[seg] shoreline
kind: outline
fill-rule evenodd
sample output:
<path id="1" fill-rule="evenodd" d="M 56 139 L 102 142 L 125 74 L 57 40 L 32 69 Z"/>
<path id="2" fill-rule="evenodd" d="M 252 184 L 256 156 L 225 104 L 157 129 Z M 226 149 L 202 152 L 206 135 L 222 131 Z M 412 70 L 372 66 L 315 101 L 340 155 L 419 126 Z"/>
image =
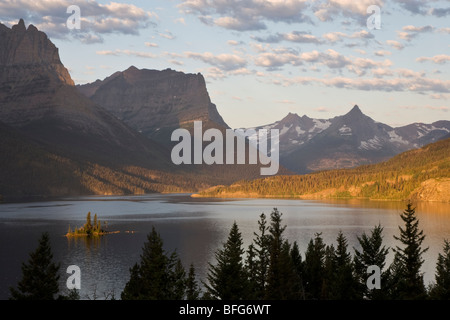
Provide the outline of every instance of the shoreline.
<path id="1" fill-rule="evenodd" d="M 68 238 L 74 237 L 72 238 L 79 237 L 98 237 L 110 234 L 116 234 L 121 232 L 119 231 L 110 231 L 108 232 L 103 232 L 90 234 L 86 233 L 72 234 L 66 233 L 64 236 Z"/>
<path id="2" fill-rule="evenodd" d="M 407 201 L 410 199 L 392 199 L 378 198 L 356 197 L 317 197 L 305 195 L 292 196 L 276 195 L 255 195 L 249 194 L 241 195 L 230 193 L 219 195 L 203 195 L 193 193 L 190 198 L 205 199 L 203 198 L 218 199 L 272 199 L 295 200 L 362 200 L 378 202 L 398 202 Z M 435 203 L 450 203 L 450 198 L 448 201 L 440 200 L 436 200 L 414 199 L 414 202 Z"/>

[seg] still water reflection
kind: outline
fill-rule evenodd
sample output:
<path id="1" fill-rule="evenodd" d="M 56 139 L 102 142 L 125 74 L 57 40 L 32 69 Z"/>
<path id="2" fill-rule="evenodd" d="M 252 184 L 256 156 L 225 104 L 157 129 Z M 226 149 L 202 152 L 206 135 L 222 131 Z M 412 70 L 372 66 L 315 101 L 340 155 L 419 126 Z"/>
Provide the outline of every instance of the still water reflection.
<path id="1" fill-rule="evenodd" d="M 199 280 L 205 280 L 208 262 L 214 262 L 214 251 L 225 241 L 233 221 L 237 222 L 244 239 L 244 246 L 249 245 L 257 228 L 257 220 L 262 212 L 269 216 L 275 206 L 283 215 L 283 221 L 287 226 L 285 233 L 289 240 L 298 242 L 303 257 L 308 242 L 317 232 L 321 232 L 325 242 L 333 244 L 340 229 L 347 238 L 350 248 L 359 248 L 356 237 L 371 230 L 379 222 L 384 228 L 385 246 L 394 247 L 400 244 L 392 237 L 399 234 L 398 226 L 403 224 L 399 216 L 406 206 L 403 202 L 378 202 L 351 200 L 321 201 L 265 199 L 237 199 L 231 200 L 191 199 L 189 195 L 169 194 L 126 197 L 91 197 L 69 198 L 56 201 L 0 205 L 0 299 L 8 299 L 9 287 L 16 285 L 21 276 L 21 263 L 27 261 L 29 253 L 37 247 L 37 240 L 44 231 L 49 231 L 55 261 L 61 262 L 61 285 L 63 289 L 68 275 L 65 271 L 69 265 L 78 265 L 81 270 L 81 298 L 103 298 L 114 294 L 118 299 L 129 276 L 129 268 L 138 261 L 147 235 L 154 225 L 162 237 L 167 251 L 177 250 L 185 266 L 194 263 Z M 443 239 L 450 239 L 450 204 L 420 203 L 415 206 L 421 227 L 427 236 L 424 245 L 430 247 L 424 257 L 426 261 L 423 269 L 427 283 L 434 280 L 435 265 L 438 253 L 442 251 Z M 64 236 L 68 229 L 83 226 L 88 211 L 96 213 L 101 221 L 107 221 L 109 230 L 120 232 L 95 239 L 73 238 L 69 239 Z M 392 259 L 392 252 L 387 259 Z"/>

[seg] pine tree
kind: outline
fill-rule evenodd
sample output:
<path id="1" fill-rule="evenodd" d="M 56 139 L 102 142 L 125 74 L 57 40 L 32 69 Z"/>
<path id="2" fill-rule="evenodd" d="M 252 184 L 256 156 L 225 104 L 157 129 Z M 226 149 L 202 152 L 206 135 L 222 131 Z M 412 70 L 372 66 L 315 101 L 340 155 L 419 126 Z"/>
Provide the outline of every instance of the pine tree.
<path id="1" fill-rule="evenodd" d="M 255 237 L 253 243 L 249 246 L 246 265 L 249 274 L 250 292 L 252 299 L 264 299 L 267 281 L 269 260 L 270 258 L 269 252 L 270 238 L 267 232 L 267 223 L 265 214 L 262 213 L 258 222 L 259 230 L 259 234 L 254 233 Z"/>
<path id="2" fill-rule="evenodd" d="M 348 251 L 348 243 L 346 238 L 341 231 L 340 231 L 337 237 L 337 245 L 335 253 L 335 263 L 336 267 L 333 288 L 333 294 L 332 298 L 336 300 L 351 300 L 357 298 L 357 293 L 356 288 L 357 284 L 354 275 L 354 268 L 351 255 Z"/>
<path id="3" fill-rule="evenodd" d="M 326 249 L 326 247 L 321 236 L 321 233 L 316 233 L 315 238 L 310 240 L 305 254 L 304 269 L 304 277 L 305 293 L 306 299 L 320 299 L 322 295 L 322 286 L 324 279 L 324 264 Z"/>
<path id="4" fill-rule="evenodd" d="M 419 222 L 415 215 L 415 209 L 413 208 L 411 203 L 408 203 L 406 210 L 402 213 L 401 217 L 405 224 L 404 228 L 399 227 L 400 233 L 400 237 L 394 236 L 395 239 L 400 241 L 404 245 L 403 249 L 397 246 L 394 250 L 396 253 L 395 257 L 399 265 L 397 268 L 398 272 L 401 272 L 399 276 L 400 279 L 397 284 L 397 298 L 410 300 L 411 299 L 424 299 L 426 296 L 426 290 L 424 285 L 423 274 L 419 271 L 424 261 L 421 255 L 428 250 L 428 248 L 422 249 L 421 246 L 424 239 L 423 230 L 419 230 L 418 226 Z"/>
<path id="5" fill-rule="evenodd" d="M 91 216 L 91 212 L 88 212 L 86 219 L 86 223 L 84 229 L 85 227 L 85 232 L 88 234 L 90 234 L 92 230 Z"/>
<path id="6" fill-rule="evenodd" d="M 169 257 L 163 248 L 163 240 L 153 227 L 151 232 L 147 236 L 147 240 L 144 244 L 139 265 L 136 263 L 130 270 L 130 278 L 125 287 L 121 295 L 122 300 L 178 300 L 183 298 L 185 293 L 185 271 L 175 250 Z"/>
<path id="7" fill-rule="evenodd" d="M 430 298 L 436 300 L 450 300 L 450 243 L 448 240 L 444 240 L 443 254 L 439 253 L 436 268 L 435 280 L 436 282 L 432 287 L 430 291 Z"/>
<path id="8" fill-rule="evenodd" d="M 379 223 L 371 232 L 370 237 L 363 233 L 361 237 L 357 237 L 359 244 L 361 245 L 362 251 L 354 249 L 355 253 L 354 259 L 355 273 L 358 284 L 357 291 L 358 289 L 360 298 L 366 298 L 372 300 L 386 299 L 386 290 L 383 289 L 386 287 L 387 274 L 384 269 L 386 261 L 386 257 L 389 251 L 389 249 L 382 245 L 383 241 L 382 233 L 383 229 Z M 381 282 L 382 286 L 381 289 L 375 289 L 369 290 L 366 283 L 368 276 L 367 271 L 369 266 L 379 266 L 381 273 Z"/>
<path id="9" fill-rule="evenodd" d="M 266 299 L 273 299 L 281 300 L 290 299 L 295 299 L 296 295 L 294 291 L 294 282 L 295 276 L 294 267 L 290 255 L 290 245 L 288 241 L 284 239 L 283 234 L 286 226 L 281 226 L 281 218 L 282 214 L 275 207 L 271 214 L 271 224 L 269 228 L 270 243 L 269 248 L 269 256 L 270 254 L 266 292 Z"/>
<path id="10" fill-rule="evenodd" d="M 97 217 L 97 216 L 96 212 L 94 215 L 93 226 L 93 231 L 95 232 L 99 232 Z"/>
<path id="11" fill-rule="evenodd" d="M 294 283 L 294 292 L 296 292 L 298 299 L 305 299 L 305 292 L 303 280 L 304 274 L 302 258 L 299 250 L 299 246 L 295 240 L 292 246 L 290 254 L 295 276 Z"/>
<path id="12" fill-rule="evenodd" d="M 51 250 L 49 233 L 44 232 L 39 240 L 39 244 L 37 248 L 34 252 L 30 253 L 30 257 L 28 263 L 22 263 L 22 278 L 18 284 L 17 289 L 10 288 L 11 296 L 11 300 L 54 300 L 59 292 L 59 287 L 58 282 L 60 277 L 58 273 L 59 271 L 60 265 L 53 262 L 53 255 Z"/>
<path id="13" fill-rule="evenodd" d="M 226 243 L 224 244 L 222 249 L 217 250 L 215 254 L 216 260 L 216 265 L 209 263 L 209 271 L 207 277 L 209 284 L 206 284 L 207 295 L 212 299 L 229 300 L 239 300 L 246 299 L 248 286 L 247 283 L 247 273 L 243 261 L 243 255 L 244 251 L 242 247 L 243 242 L 241 234 L 235 221 L 231 229 Z"/>
<path id="14" fill-rule="evenodd" d="M 317 290 L 320 291 L 319 298 L 323 300 L 328 300 L 335 299 L 336 272 L 337 267 L 336 258 L 336 250 L 333 244 L 325 246 L 325 250 L 323 267 L 323 271 L 322 282 L 318 286 Z"/>
<path id="15" fill-rule="evenodd" d="M 200 296 L 200 289 L 198 284 L 196 280 L 195 269 L 193 264 L 191 264 L 189 270 L 188 275 L 186 281 L 186 299 L 189 300 L 198 300 Z"/>
<path id="16" fill-rule="evenodd" d="M 169 289 L 168 298 L 172 300 L 182 300 L 184 297 L 186 289 L 186 273 L 184 268 L 175 251 L 170 257 L 168 266 L 169 270 L 169 282 L 173 284 L 167 289 Z"/>
<path id="17" fill-rule="evenodd" d="M 130 269 L 130 277 L 123 290 L 121 294 L 121 299 L 124 300 L 135 300 L 144 299 L 143 294 L 143 284 L 141 280 L 141 276 L 140 267 L 138 263 L 135 263 Z"/>
<path id="18" fill-rule="evenodd" d="M 245 262 L 245 266 L 248 276 L 248 282 L 247 299 L 252 300 L 260 300 L 264 298 L 264 290 L 261 290 L 257 283 L 258 282 L 258 278 L 257 274 L 259 270 L 258 269 L 258 261 L 256 260 L 256 256 L 255 247 L 253 243 L 249 245 L 247 252 L 247 258 Z"/>

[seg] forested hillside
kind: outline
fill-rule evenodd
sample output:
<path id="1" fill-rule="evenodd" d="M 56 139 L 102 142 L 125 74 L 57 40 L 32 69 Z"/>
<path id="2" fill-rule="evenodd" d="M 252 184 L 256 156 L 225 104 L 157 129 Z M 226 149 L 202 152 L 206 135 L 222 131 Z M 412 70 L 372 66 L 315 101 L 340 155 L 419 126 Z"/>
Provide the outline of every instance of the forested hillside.
<path id="1" fill-rule="evenodd" d="M 405 152 L 387 161 L 378 164 L 361 166 L 353 169 L 333 170 L 304 175 L 284 176 L 278 176 L 248 181 L 241 181 L 229 186 L 216 186 L 194 196 L 211 197 L 285 197 L 308 198 L 334 198 L 349 197 L 375 199 L 398 200 L 408 199 L 434 201 L 450 201 L 450 139 L 445 139 L 418 149 Z"/>

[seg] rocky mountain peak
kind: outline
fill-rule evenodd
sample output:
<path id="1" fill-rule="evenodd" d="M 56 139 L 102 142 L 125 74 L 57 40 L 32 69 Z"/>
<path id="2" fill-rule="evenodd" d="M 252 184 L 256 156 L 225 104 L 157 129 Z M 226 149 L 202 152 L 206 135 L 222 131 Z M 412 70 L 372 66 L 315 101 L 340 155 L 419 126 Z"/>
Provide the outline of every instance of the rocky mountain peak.
<path id="1" fill-rule="evenodd" d="M 288 124 L 299 123 L 297 122 L 301 121 L 301 117 L 296 113 L 293 113 L 289 112 L 288 115 L 283 118 L 283 119 L 279 122 L 284 124 Z"/>
<path id="2" fill-rule="evenodd" d="M 12 26 L 12 28 L 11 29 L 16 32 L 25 32 L 26 30 L 25 23 L 23 19 L 21 18 L 18 23 L 17 25 Z"/>
<path id="3" fill-rule="evenodd" d="M 49 40 L 46 34 L 40 31 L 35 26 L 30 25 L 26 29 L 24 20 L 20 19 L 19 23 L 9 28 L 0 23 L 0 67 L 2 70 L 2 75 L 0 75 L 0 82 L 9 81 L 17 78 L 17 80 L 24 79 L 30 80 L 43 72 L 48 76 L 50 81 L 55 80 L 68 85 L 74 85 L 74 83 L 65 67 L 61 63 L 58 50 L 54 44 Z"/>
<path id="4" fill-rule="evenodd" d="M 364 115 L 362 111 L 361 110 L 358 105 L 354 105 L 354 107 L 346 114 L 348 115 L 359 116 Z"/>
<path id="5" fill-rule="evenodd" d="M 123 71 L 116 73 L 100 82 L 78 86 L 78 89 L 92 100 L 123 121 L 131 127 L 149 137 L 159 140 L 170 141 L 170 134 L 173 129 L 182 126 L 187 126 L 197 120 L 203 121 L 213 126 L 228 127 L 218 112 L 216 107 L 211 101 L 207 91 L 204 77 L 200 74 L 189 74 L 169 69 L 162 70 L 140 69 L 132 66 Z"/>

